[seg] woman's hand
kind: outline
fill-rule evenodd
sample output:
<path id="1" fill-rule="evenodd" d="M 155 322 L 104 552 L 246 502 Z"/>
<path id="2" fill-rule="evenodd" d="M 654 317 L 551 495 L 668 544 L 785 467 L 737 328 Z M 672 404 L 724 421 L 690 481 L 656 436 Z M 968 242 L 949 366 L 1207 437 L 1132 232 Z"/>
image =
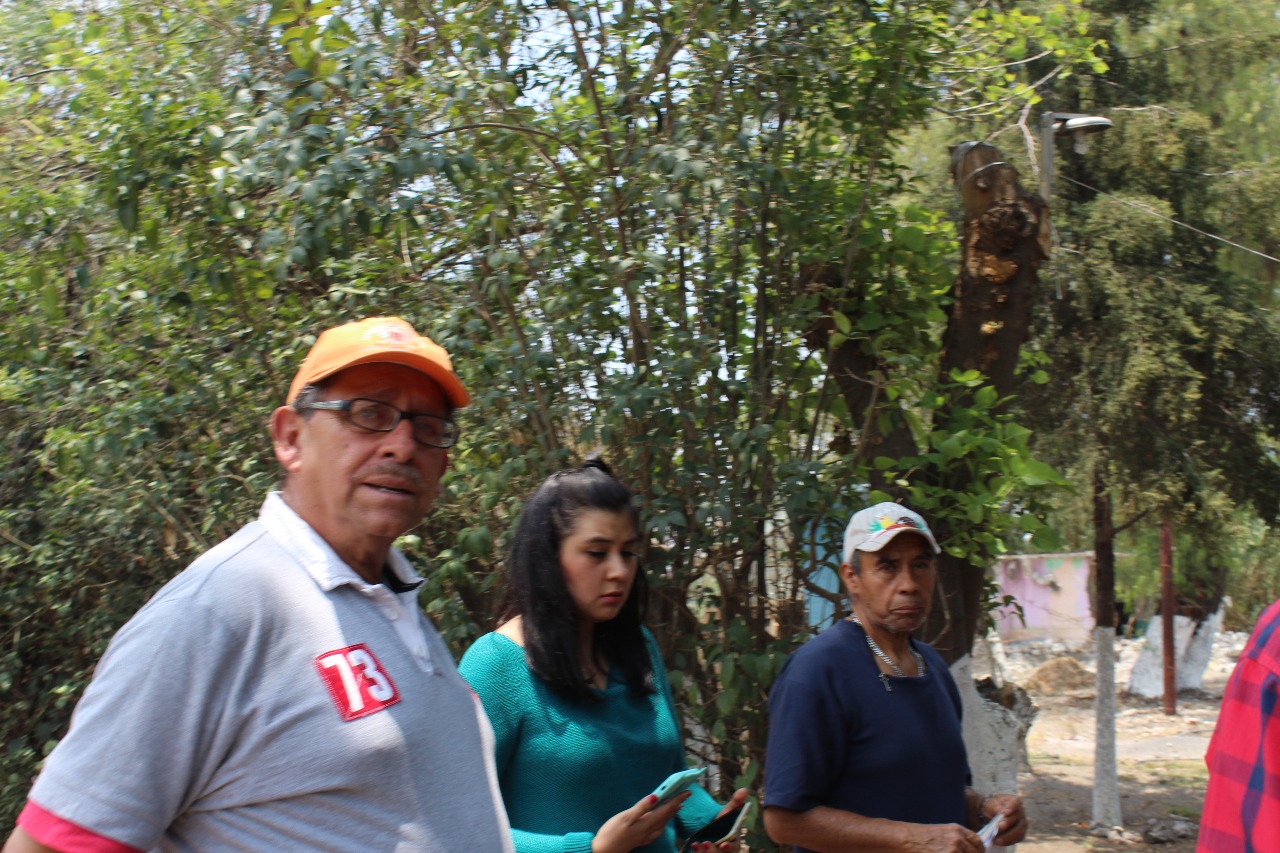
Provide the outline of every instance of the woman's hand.
<path id="1" fill-rule="evenodd" d="M 696 853 L 738 853 L 741 846 L 742 836 L 741 831 L 736 837 L 718 846 L 711 842 L 695 842 L 691 849 Z M 743 806 L 748 798 L 749 792 L 746 788 L 737 789 L 725 806 L 716 816 L 716 819 Z"/>
<path id="2" fill-rule="evenodd" d="M 652 794 L 645 797 L 634 806 L 610 818 L 597 832 L 592 842 L 592 853 L 625 853 L 653 842 L 662 834 L 668 822 L 673 818 L 690 794 L 685 792 L 660 805 Z"/>

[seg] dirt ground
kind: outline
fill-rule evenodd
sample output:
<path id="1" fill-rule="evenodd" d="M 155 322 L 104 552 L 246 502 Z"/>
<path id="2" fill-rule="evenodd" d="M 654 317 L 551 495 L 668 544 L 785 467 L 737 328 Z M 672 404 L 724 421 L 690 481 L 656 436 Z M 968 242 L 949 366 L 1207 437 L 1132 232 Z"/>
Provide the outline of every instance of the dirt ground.
<path id="1" fill-rule="evenodd" d="M 1180 695 L 1176 717 L 1165 716 L 1159 703 L 1121 697 L 1117 722 L 1117 760 L 1124 833 L 1120 838 L 1099 838 L 1090 834 L 1094 769 L 1094 705 L 1092 697 L 1043 697 L 1038 700 L 1041 710 L 1027 739 L 1032 772 L 1021 774 L 1020 782 L 1032 829 L 1028 841 L 1018 846 L 1019 853 L 1062 853 L 1079 850 L 1162 850 L 1171 853 L 1189 853 L 1195 849 L 1194 834 L 1158 845 L 1143 841 L 1143 832 L 1158 823 L 1173 831 L 1173 816 L 1198 825 L 1206 778 L 1203 757 L 1218 714 L 1219 694 Z"/>
<path id="2" fill-rule="evenodd" d="M 1247 636 L 1224 634 L 1216 645 L 1201 691 L 1180 693 L 1175 716 L 1164 715 L 1161 700 L 1146 700 L 1123 692 L 1138 649 L 1136 642 L 1122 641 L 1118 650 L 1117 683 L 1122 691 L 1117 704 L 1117 759 L 1123 829 L 1104 838 L 1090 833 L 1094 772 L 1095 701 L 1092 689 L 1042 687 L 1031 694 L 1039 709 L 1026 739 L 1031 772 L 1021 774 L 1019 782 L 1032 828 L 1027 841 L 1017 846 L 1018 853 L 1069 853 L 1080 850 L 1179 853 L 1193 853 L 1207 775 L 1203 758 L 1218 715 L 1222 691 Z M 1009 678 L 1017 683 L 1036 682 L 1031 676 L 1045 653 L 1023 654 L 1011 648 Z M 1093 674 L 1092 649 L 1058 650 Z M 1152 831 L 1172 840 L 1152 842 Z"/>

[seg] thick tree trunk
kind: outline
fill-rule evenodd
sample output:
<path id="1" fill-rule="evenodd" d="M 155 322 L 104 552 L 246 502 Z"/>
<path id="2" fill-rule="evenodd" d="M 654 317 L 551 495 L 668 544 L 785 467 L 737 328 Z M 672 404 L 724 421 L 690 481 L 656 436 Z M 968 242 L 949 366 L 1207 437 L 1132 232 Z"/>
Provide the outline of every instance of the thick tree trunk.
<path id="1" fill-rule="evenodd" d="M 953 371 L 979 370 L 1002 399 L 1014 392 L 1021 346 L 1028 338 L 1039 267 L 1047 256 L 1049 231 L 1047 205 L 1038 195 L 1025 192 L 1018 183 L 1018 173 L 994 146 L 981 142 L 960 144 L 952 149 L 952 176 L 965 207 L 961 267 L 953 288 L 954 301 L 944 335 L 938 375 L 940 384 L 947 383 Z M 986 566 L 976 566 L 944 554 L 940 561 L 941 607 L 936 605 L 922 634 L 950 663 L 971 652 L 982 616 L 982 592 Z M 944 477 L 941 484 L 946 490 L 961 494 L 971 486 L 964 474 Z M 963 397 L 954 403 L 962 406 L 971 402 L 971 397 Z M 949 531 L 940 523 L 938 533 L 945 539 Z"/>
<path id="2" fill-rule="evenodd" d="M 1175 682 L 1179 689 L 1203 690 L 1204 676 L 1212 655 L 1214 640 L 1220 631 L 1223 619 L 1222 610 L 1200 621 L 1180 614 L 1175 616 L 1174 625 L 1176 665 Z M 1153 700 L 1163 697 L 1165 684 L 1163 631 L 1156 630 L 1154 621 L 1147 631 L 1142 645 L 1131 671 L 1127 689 L 1131 694 Z"/>
<path id="3" fill-rule="evenodd" d="M 1038 269 L 1048 253 L 1048 216 L 1046 203 L 1038 195 L 1025 193 L 1018 183 L 1016 169 L 1004 161 L 998 149 L 985 143 L 967 143 L 952 149 L 952 174 L 965 206 L 961 267 L 953 289 L 954 302 L 944 335 L 939 377 L 945 381 L 953 370 L 979 369 L 1002 398 L 1014 392 L 1020 349 L 1029 335 L 1033 297 L 1038 283 Z"/>
<path id="4" fill-rule="evenodd" d="M 1038 195 L 1025 193 L 1017 183 L 1017 172 L 992 145 L 975 141 L 952 148 L 952 173 L 965 205 L 961 268 L 953 288 L 954 301 L 944 335 L 938 374 L 940 384 L 949 385 L 952 371 L 980 370 L 1002 399 L 1014 391 L 1020 349 L 1028 336 L 1039 266 L 1047 255 L 1048 209 Z M 829 350 L 828 370 L 849 411 L 848 428 L 862 461 L 881 456 L 898 459 L 919 454 L 915 436 L 894 401 L 884 400 L 881 377 L 893 372 L 880 353 L 864 352 L 864 342 L 850 341 Z M 940 561 L 937 600 L 921 636 L 935 646 L 950 665 L 971 651 L 981 617 L 983 580 L 987 568 L 943 555 Z M 847 287 L 838 268 L 827 266 L 805 271 L 804 287 L 818 287 L 828 296 L 827 317 L 807 331 L 807 339 L 816 348 L 826 349 L 833 329 L 830 310 L 856 317 L 858 305 L 841 298 Z M 925 473 L 947 492 L 962 493 L 971 487 L 969 474 Z M 894 481 L 898 474 L 892 470 L 873 473 L 871 487 L 905 498 L 905 490 Z M 937 531 L 944 540 L 949 532 L 942 520 L 937 520 Z M 959 399 L 955 404 L 965 406 L 972 399 Z"/>

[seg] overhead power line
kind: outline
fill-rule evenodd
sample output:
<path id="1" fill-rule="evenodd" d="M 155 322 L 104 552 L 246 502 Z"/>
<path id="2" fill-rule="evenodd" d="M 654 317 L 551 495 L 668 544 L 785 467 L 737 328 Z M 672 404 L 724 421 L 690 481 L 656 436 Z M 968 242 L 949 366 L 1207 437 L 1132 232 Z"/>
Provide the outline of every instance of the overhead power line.
<path id="1" fill-rule="evenodd" d="M 1164 215 L 1142 204 L 1116 196 L 1064 175 L 1060 177 L 1071 183 L 1091 191 L 1110 198 L 1139 210 L 1151 216 L 1171 223 L 1276 263 L 1280 263 L 1280 259 L 1220 236 L 1210 233 L 1196 227 Z"/>

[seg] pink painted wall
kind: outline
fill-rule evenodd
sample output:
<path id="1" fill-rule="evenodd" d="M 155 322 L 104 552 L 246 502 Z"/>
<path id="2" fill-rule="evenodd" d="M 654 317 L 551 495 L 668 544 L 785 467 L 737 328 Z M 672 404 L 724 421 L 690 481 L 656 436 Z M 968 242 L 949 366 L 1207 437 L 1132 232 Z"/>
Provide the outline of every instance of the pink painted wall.
<path id="1" fill-rule="evenodd" d="M 1075 642 L 1089 640 L 1095 623 L 1089 595 L 1089 583 L 1091 552 L 1061 554 L 1021 555 L 998 560 L 992 570 L 1002 594 L 1012 595 L 1022 607 L 1026 625 L 1010 607 L 996 613 L 997 633 L 1004 640 L 1053 639 Z"/>

